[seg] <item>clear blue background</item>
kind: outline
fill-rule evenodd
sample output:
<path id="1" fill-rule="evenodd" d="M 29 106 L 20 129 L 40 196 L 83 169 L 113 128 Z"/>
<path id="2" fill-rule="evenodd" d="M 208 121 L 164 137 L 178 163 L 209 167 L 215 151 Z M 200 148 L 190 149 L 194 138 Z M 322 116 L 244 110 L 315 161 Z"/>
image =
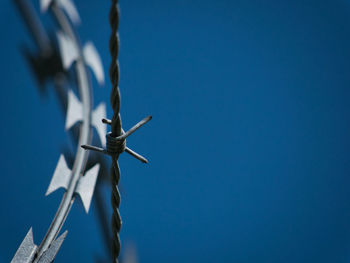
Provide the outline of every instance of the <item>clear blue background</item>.
<path id="1" fill-rule="evenodd" d="M 154 116 L 152 122 L 133 135 L 128 141 L 129 146 L 148 157 L 150 164 L 144 165 L 125 154 L 120 158 L 122 193 L 121 215 L 124 221 L 121 235 L 124 247 L 135 246 L 139 262 L 253 262 L 306 262 L 350 262 L 350 103 L 350 2 L 345 0 L 321 1 L 241 0 L 195 1 L 121 0 L 120 49 L 122 112 L 124 125 L 127 129 L 149 113 Z M 35 48 L 14 5 L 8 0 L 0 3 L 1 38 L 0 61 L 1 82 L 0 111 L 2 137 L 0 151 L 1 177 L 0 262 L 9 262 L 28 230 L 32 225 L 36 244 L 40 243 L 58 206 L 63 190 L 44 198 L 45 193 L 61 152 L 72 144 L 70 136 L 64 132 L 64 119 L 51 84 L 45 97 L 39 95 L 34 77 L 20 52 L 22 46 Z M 106 254 L 97 221 L 95 203 L 87 216 L 77 199 L 63 229 L 70 231 L 55 262 L 93 262 Z M 102 101 L 109 102 L 110 85 L 107 72 L 110 60 L 108 49 L 110 30 L 108 22 L 109 1 L 89 1 L 75 0 L 83 23 L 77 28 L 82 42 L 92 40 L 102 56 L 107 84 L 100 89 L 94 80 L 95 106 Z M 109 189 L 106 187 L 106 202 L 109 207 Z M 43 14 L 42 19 L 49 22 L 49 14 Z"/>

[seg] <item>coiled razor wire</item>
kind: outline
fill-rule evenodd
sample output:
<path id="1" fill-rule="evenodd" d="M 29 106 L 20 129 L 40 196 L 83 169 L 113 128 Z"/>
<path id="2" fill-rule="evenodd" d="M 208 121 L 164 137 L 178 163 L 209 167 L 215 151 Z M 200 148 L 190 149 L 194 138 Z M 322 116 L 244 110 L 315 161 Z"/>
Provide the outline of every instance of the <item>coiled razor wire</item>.
<path id="1" fill-rule="evenodd" d="M 105 119 L 105 107 L 102 103 L 94 110 L 92 110 L 92 100 L 91 85 L 86 67 L 90 66 L 100 84 L 104 83 L 102 64 L 96 50 L 90 41 L 83 48 L 80 44 L 72 25 L 80 22 L 80 17 L 73 3 L 68 0 L 40 0 L 42 12 L 50 9 L 61 29 L 57 34 L 63 69 L 68 70 L 74 62 L 81 102 L 70 89 L 68 93 L 68 103 L 66 125 L 68 131 L 76 122 L 81 121 L 78 143 L 83 148 L 78 147 L 72 170 L 69 169 L 62 154 L 60 158 L 46 194 L 47 195 L 61 187 L 67 189 L 49 229 L 39 247 L 34 244 L 32 229 L 30 229 L 11 262 L 52 262 L 56 256 L 67 234 L 67 230 L 59 237 L 57 237 L 65 221 L 74 202 L 76 194 L 80 195 L 84 208 L 88 212 L 95 186 L 100 165 L 96 165 L 84 174 L 85 168 L 88 158 L 88 153 L 81 148 L 102 152 L 112 156 L 113 167 L 111 176 L 112 190 L 112 201 L 113 215 L 112 219 L 113 239 L 112 249 L 113 253 L 113 262 L 117 262 L 120 251 L 120 241 L 119 234 L 121 227 L 121 218 L 119 213 L 120 197 L 118 186 L 120 175 L 118 160 L 120 154 L 125 151 L 146 164 L 146 159 L 126 146 L 126 138 L 151 119 L 150 115 L 126 132 L 122 129 L 120 113 L 119 68 L 118 62 L 119 42 L 118 30 L 119 18 L 119 8 L 116 0 L 112 1 L 112 6 L 110 12 L 110 22 L 112 29 L 112 34 L 110 40 L 110 51 L 112 58 L 110 69 L 110 76 L 112 84 L 111 103 L 114 112 L 112 120 Z M 30 13 L 32 7 L 24 0 L 15 0 L 33 35 L 43 55 L 48 56 L 51 52 L 49 42 L 35 16 Z M 97 147 L 89 145 L 92 140 L 92 125 L 96 128 L 101 140 L 102 146 L 107 140 L 107 149 Z M 106 130 L 100 120 L 105 124 L 110 124 L 112 131 L 105 136 Z M 59 68 L 56 73 L 63 70 Z"/>

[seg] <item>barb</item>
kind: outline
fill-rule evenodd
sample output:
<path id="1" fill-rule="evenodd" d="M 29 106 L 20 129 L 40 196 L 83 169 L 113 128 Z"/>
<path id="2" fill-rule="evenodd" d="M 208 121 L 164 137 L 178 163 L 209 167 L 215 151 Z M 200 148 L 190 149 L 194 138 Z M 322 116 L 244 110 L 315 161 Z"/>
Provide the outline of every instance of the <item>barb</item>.
<path id="1" fill-rule="evenodd" d="M 32 262 L 35 258 L 37 251 L 37 247 L 34 242 L 32 229 L 31 227 L 11 262 L 12 263 L 28 263 Z M 53 262 L 61 246 L 67 235 L 68 231 L 66 230 L 63 234 L 54 241 L 52 243 L 50 247 L 43 253 L 42 257 L 35 259 L 39 263 L 48 263 Z"/>
<path id="2" fill-rule="evenodd" d="M 125 133 L 123 129 L 122 130 L 122 135 L 115 137 L 112 136 L 112 132 L 106 135 L 107 141 L 107 150 L 104 149 L 99 147 L 88 145 L 83 145 L 81 146 L 83 149 L 97 151 L 95 152 L 103 153 L 109 155 L 113 157 L 116 153 L 116 152 L 120 154 L 124 151 L 128 153 L 137 159 L 138 159 L 144 163 L 148 163 L 148 160 L 144 157 L 125 146 L 125 141 L 128 136 L 129 136 L 145 124 L 152 119 L 152 116 L 148 116 L 135 125 L 129 130 Z M 112 121 L 104 118 L 101 119 L 103 123 L 111 125 Z"/>

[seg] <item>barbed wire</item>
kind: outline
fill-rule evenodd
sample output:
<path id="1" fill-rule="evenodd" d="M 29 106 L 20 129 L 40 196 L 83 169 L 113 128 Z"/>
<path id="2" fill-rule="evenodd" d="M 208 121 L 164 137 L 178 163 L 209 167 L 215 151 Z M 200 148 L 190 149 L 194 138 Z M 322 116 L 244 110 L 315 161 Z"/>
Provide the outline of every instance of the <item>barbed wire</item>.
<path id="1" fill-rule="evenodd" d="M 111 137 L 119 137 L 122 133 L 122 126 L 120 112 L 120 102 L 119 77 L 119 64 L 118 60 L 119 48 L 119 36 L 118 32 L 119 22 L 119 9 L 118 0 L 112 0 L 112 4 L 110 9 L 109 18 L 110 25 L 112 30 L 109 43 L 109 48 L 112 59 L 109 72 L 112 85 L 112 89 L 110 97 L 110 101 L 113 111 L 113 115 L 111 125 Z M 113 212 L 112 219 L 113 243 L 112 250 L 114 262 L 118 262 L 121 247 L 119 233 L 121 228 L 122 222 L 119 210 L 121 199 L 118 187 L 120 176 L 120 168 L 117 160 L 121 152 L 125 150 L 125 141 L 116 141 L 119 142 L 118 146 L 120 153 L 114 155 L 113 162 L 113 168 L 111 172 L 111 181 L 112 187 L 111 200 Z M 112 145 L 107 141 L 107 149 Z"/>
<path id="2" fill-rule="evenodd" d="M 92 100 L 91 85 L 86 67 L 90 65 L 100 83 L 101 64 L 97 53 L 92 44 L 88 43 L 82 48 L 69 20 L 69 14 L 75 14 L 70 11 L 76 7 L 72 6 L 65 6 L 59 1 L 41 1 L 41 9 L 44 11 L 49 8 L 62 30 L 57 33 L 58 42 L 63 66 L 65 70 L 69 69 L 71 65 L 75 62 L 75 70 L 77 77 L 78 90 L 82 101 L 81 103 L 70 89 L 68 92 L 68 104 L 66 124 L 66 130 L 70 129 L 76 122 L 81 121 L 82 122 L 79 133 L 77 153 L 74 162 L 72 170 L 69 169 L 62 154 L 53 176 L 46 194 L 47 195 L 61 187 L 67 188 L 62 198 L 60 205 L 52 222 L 44 238 L 39 247 L 34 244 L 32 229 L 30 229 L 11 262 L 52 262 L 61 246 L 67 234 L 66 230 L 58 239 L 57 237 L 64 223 L 75 200 L 76 194 L 80 195 L 86 212 L 88 212 L 97 177 L 99 167 L 99 163 L 88 171 L 83 176 L 88 157 L 88 153 L 79 147 L 82 144 L 90 143 L 92 140 L 92 131 L 91 126 L 94 125 L 100 135 L 105 129 L 101 122 L 96 122 L 97 119 L 102 119 L 105 115 L 105 106 L 101 105 L 94 111 L 92 109 Z M 17 0 L 16 3 L 19 7 L 27 22 L 35 21 L 28 10 L 29 4 L 22 0 Z M 43 30 L 37 31 L 33 30 L 34 39 L 36 39 L 42 52 L 44 50 L 43 46 L 39 44 L 43 42 L 42 37 Z M 36 23 L 32 28 L 38 27 L 41 24 Z M 64 14 L 62 9 L 66 9 Z M 102 143 L 105 137 L 102 137 Z"/>
<path id="3" fill-rule="evenodd" d="M 118 31 L 120 14 L 118 0 L 112 0 L 109 15 L 109 21 L 111 29 L 112 30 L 109 42 L 109 47 L 111 58 L 111 62 L 109 72 L 112 88 L 110 96 L 110 102 L 113 112 L 112 120 L 102 119 L 103 123 L 111 125 L 111 132 L 106 135 L 107 145 L 107 150 L 97 148 L 97 147 L 86 145 L 82 145 L 83 148 L 104 153 L 112 156 L 111 183 L 112 186 L 111 201 L 113 211 L 112 218 L 113 246 L 112 244 L 113 262 L 117 263 L 121 248 L 120 236 L 119 235 L 121 228 L 122 222 L 119 210 L 121 198 L 118 186 L 120 179 L 120 170 L 118 160 L 120 154 L 125 151 L 145 163 L 148 163 L 147 159 L 126 147 L 126 138 L 151 119 L 152 117 L 148 116 L 129 130 L 126 134 L 122 128 L 122 124 L 120 112 L 121 97 L 119 87 L 119 64 L 118 60 L 119 48 L 119 36 Z"/>

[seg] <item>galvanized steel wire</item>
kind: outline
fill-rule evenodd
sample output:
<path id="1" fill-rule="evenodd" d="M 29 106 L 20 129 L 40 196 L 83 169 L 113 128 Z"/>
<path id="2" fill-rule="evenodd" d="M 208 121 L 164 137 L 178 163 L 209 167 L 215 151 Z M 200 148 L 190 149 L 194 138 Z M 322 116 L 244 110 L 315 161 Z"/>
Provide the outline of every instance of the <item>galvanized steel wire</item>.
<path id="1" fill-rule="evenodd" d="M 109 22 L 112 30 L 109 42 L 109 47 L 111 58 L 111 62 L 109 72 L 110 78 L 112 85 L 112 90 L 110 96 L 110 101 L 113 111 L 113 116 L 111 122 L 111 137 L 119 137 L 122 133 L 122 126 L 120 112 L 120 102 L 121 100 L 119 86 L 119 64 L 118 60 L 119 48 L 119 36 L 118 31 L 120 14 L 119 9 L 118 0 L 112 0 L 112 3 L 109 14 Z M 118 186 L 120 179 L 120 170 L 118 162 L 119 155 L 125 148 L 125 140 L 121 140 L 119 144 L 120 153 L 116 152 L 112 158 L 113 162 L 113 167 L 111 170 L 111 181 L 112 187 L 111 200 L 113 212 L 112 219 L 113 243 L 112 248 L 113 258 L 113 262 L 118 262 L 118 258 L 121 250 L 121 244 L 119 234 L 122 226 L 122 222 L 119 210 L 121 198 Z M 107 141 L 107 147 L 112 147 L 108 139 Z M 115 140 L 116 143 L 119 142 Z"/>

